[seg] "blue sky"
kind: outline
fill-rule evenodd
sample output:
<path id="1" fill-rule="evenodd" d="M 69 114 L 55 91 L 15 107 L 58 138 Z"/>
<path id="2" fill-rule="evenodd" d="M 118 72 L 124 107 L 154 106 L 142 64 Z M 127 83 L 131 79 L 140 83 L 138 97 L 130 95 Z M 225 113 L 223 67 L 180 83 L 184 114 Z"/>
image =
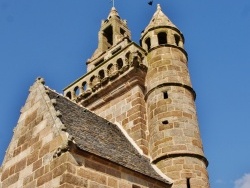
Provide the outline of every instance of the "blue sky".
<path id="1" fill-rule="evenodd" d="M 128 25 L 132 33 L 133 40 L 138 43 L 141 31 L 146 27 L 156 9 L 156 4 L 160 3 L 164 12 L 183 33 L 186 39 L 185 48 L 189 55 L 189 68 L 193 85 L 197 95 L 196 104 L 205 153 L 210 163 L 208 168 L 212 188 L 250 188 L 250 120 L 250 77 L 250 0 L 154 0 L 153 6 L 149 6 L 146 0 L 116 0 L 115 4 L 120 16 L 128 21 Z M 0 89 L 0 163 L 12 136 L 12 131 L 16 124 L 21 108 L 24 104 L 27 97 L 29 88 L 38 76 L 44 77 L 48 86 L 60 92 L 66 86 L 86 72 L 85 62 L 92 54 L 97 46 L 97 36 L 102 18 L 105 20 L 113 4 L 108 0 L 0 0 Z"/>

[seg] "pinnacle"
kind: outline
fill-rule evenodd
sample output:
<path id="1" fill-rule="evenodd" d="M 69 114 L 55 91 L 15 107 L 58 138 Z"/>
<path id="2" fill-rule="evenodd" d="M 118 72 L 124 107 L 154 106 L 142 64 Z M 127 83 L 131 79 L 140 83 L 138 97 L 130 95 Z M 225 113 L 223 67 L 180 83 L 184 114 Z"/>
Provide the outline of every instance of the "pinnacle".
<path id="1" fill-rule="evenodd" d="M 160 4 L 157 4 L 157 10 L 161 10 L 161 8 Z"/>
<path id="2" fill-rule="evenodd" d="M 119 15 L 115 7 L 112 7 L 110 12 L 108 16 L 108 20 L 110 17 L 117 16 L 119 17 Z"/>

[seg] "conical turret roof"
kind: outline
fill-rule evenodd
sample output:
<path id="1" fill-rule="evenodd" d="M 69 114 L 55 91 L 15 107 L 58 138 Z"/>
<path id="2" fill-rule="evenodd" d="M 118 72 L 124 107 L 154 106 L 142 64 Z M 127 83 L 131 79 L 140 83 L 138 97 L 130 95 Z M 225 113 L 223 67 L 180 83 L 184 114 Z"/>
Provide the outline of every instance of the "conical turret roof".
<path id="1" fill-rule="evenodd" d="M 145 27 L 145 31 L 146 31 L 152 28 L 162 26 L 168 26 L 177 28 L 163 12 L 162 12 L 160 4 L 157 4 L 157 9 L 152 18 L 150 22 L 146 28 Z"/>

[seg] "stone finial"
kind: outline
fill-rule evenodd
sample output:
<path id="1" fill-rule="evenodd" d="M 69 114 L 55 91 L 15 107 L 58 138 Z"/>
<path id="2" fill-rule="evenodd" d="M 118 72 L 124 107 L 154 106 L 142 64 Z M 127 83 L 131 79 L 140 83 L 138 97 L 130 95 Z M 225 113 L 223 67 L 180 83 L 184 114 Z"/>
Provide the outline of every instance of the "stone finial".
<path id="1" fill-rule="evenodd" d="M 160 4 L 157 4 L 157 10 L 161 10 L 161 8 Z"/>
<path id="2" fill-rule="evenodd" d="M 112 7 L 110 12 L 108 16 L 108 19 L 114 16 L 118 16 L 119 18 L 119 15 L 116 9 L 114 8 L 116 7 Z"/>

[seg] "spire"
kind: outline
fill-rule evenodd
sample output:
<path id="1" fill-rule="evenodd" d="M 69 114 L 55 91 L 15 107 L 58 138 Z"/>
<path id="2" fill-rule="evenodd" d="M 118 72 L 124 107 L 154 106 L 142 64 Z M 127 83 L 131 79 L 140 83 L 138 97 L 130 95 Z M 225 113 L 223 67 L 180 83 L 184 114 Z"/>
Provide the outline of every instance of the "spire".
<path id="1" fill-rule="evenodd" d="M 152 18 L 150 22 L 146 28 L 145 27 L 145 31 L 146 31 L 152 28 L 160 26 L 168 26 L 177 28 L 163 12 L 162 12 L 160 4 L 157 4 L 157 9 Z"/>

